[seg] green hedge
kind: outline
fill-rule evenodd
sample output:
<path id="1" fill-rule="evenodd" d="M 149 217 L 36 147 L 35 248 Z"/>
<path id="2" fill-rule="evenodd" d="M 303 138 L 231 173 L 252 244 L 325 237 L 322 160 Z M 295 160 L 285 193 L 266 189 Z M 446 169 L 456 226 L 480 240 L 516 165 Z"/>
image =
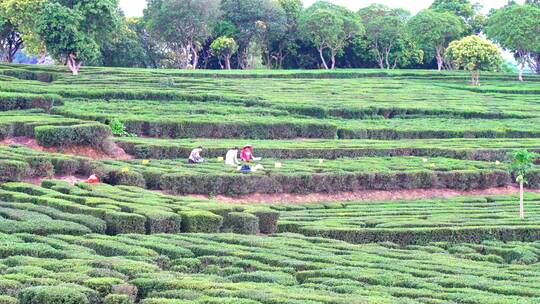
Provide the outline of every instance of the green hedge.
<path id="1" fill-rule="evenodd" d="M 88 304 L 97 303 L 99 296 L 95 291 L 76 285 L 61 285 L 57 286 L 42 286 L 32 287 L 25 289 L 20 293 L 19 298 L 21 304 Z"/>
<path id="2" fill-rule="evenodd" d="M 275 175 L 202 175 L 164 174 L 161 179 L 161 189 L 171 191 L 177 194 L 216 194 L 239 195 L 254 193 L 298 193 L 303 194 L 325 192 L 329 193 L 368 190 L 430 189 L 435 188 L 444 188 L 464 190 L 489 188 L 505 186 L 509 184 L 511 180 L 508 172 L 500 170 L 479 170 L 471 171 L 431 172 L 427 171 L 411 172 L 389 172 L 369 173 L 325 174 Z"/>
<path id="3" fill-rule="evenodd" d="M 338 228 L 332 229 L 327 228 L 305 227 L 300 227 L 296 229 L 288 225 L 279 229 L 282 231 L 295 232 L 303 234 L 307 236 L 312 236 L 342 240 L 351 243 L 361 244 L 385 242 L 390 242 L 402 245 L 421 245 L 433 242 L 440 242 L 444 241 L 454 243 L 479 243 L 486 240 L 499 240 L 504 242 L 517 241 L 532 242 L 540 239 L 540 226 L 510 227 L 499 226 L 495 227 L 476 227 L 434 228 L 390 229 L 369 229 L 364 230 L 354 229 L 342 229 Z"/>
<path id="4" fill-rule="evenodd" d="M 38 144 L 47 147 L 57 146 L 86 145 L 90 145 L 100 147 L 104 140 L 111 136 L 111 132 L 109 127 L 100 123 L 89 123 L 70 126 L 40 126 L 35 128 L 35 137 Z"/>
<path id="5" fill-rule="evenodd" d="M 9 160 L 0 160 L 0 182 L 13 181 L 20 181 L 26 177 L 29 169 L 29 165 L 25 162 Z"/>
<path id="6" fill-rule="evenodd" d="M 540 137 L 540 132 L 534 131 L 526 131 L 512 130 L 502 131 L 482 130 L 474 131 L 468 130 L 458 131 L 436 130 L 430 130 L 406 131 L 394 129 L 340 129 L 336 132 L 339 139 L 365 139 L 388 140 L 413 139 L 450 138 L 536 138 Z"/>
<path id="7" fill-rule="evenodd" d="M 225 216 L 223 221 L 222 232 L 229 232 L 241 234 L 257 234 L 260 232 L 259 227 L 259 218 L 255 215 L 243 212 L 231 212 Z"/>
<path id="8" fill-rule="evenodd" d="M 126 127 L 127 131 L 143 136 L 154 137 L 179 138 L 239 138 L 262 139 L 312 138 L 325 138 L 332 139 L 336 137 L 337 131 L 337 127 L 331 124 L 313 123 L 256 123 L 252 122 L 242 123 L 187 121 L 180 122 L 176 121 L 159 121 L 131 119 L 126 119 L 124 123 Z"/>
<path id="9" fill-rule="evenodd" d="M 260 208 L 252 208 L 247 209 L 246 211 L 258 217 L 259 221 L 259 227 L 260 233 L 267 234 L 272 234 L 277 233 L 278 229 L 279 212 L 273 210 Z"/>
<path id="10" fill-rule="evenodd" d="M 182 231 L 185 232 L 208 233 L 215 233 L 219 232 L 223 224 L 223 217 L 215 214 L 208 211 L 200 210 L 196 210 L 192 211 L 184 211 L 180 213 L 182 217 Z"/>
<path id="11" fill-rule="evenodd" d="M 138 233 L 143 234 L 147 231 L 145 226 L 146 220 L 144 216 L 136 214 L 124 213 L 111 211 L 107 211 L 105 214 L 104 219 L 107 225 L 107 233 L 112 235 L 117 234 L 134 233 Z"/>
<path id="12" fill-rule="evenodd" d="M 442 157 L 469 160 L 488 161 L 505 160 L 510 149 L 464 149 L 442 148 L 371 148 L 367 147 L 357 148 L 337 148 L 330 147 L 326 148 L 257 148 L 256 155 L 264 158 L 287 159 L 297 159 L 304 158 L 337 159 L 342 158 L 401 156 L 411 156 Z M 116 143 L 127 153 L 137 158 L 144 159 L 168 159 L 187 158 L 192 150 L 192 147 L 167 146 L 156 144 L 141 144 L 119 141 Z M 228 149 L 224 148 L 212 148 L 205 147 L 205 156 L 210 157 L 217 157 L 224 156 Z"/>
<path id="13" fill-rule="evenodd" d="M 37 95 L 33 94 L 19 93 L 10 93 L 0 92 L 0 111 L 19 110 L 29 109 L 34 108 L 40 108 L 48 112 L 54 106 L 59 106 L 63 105 L 63 101 L 61 96 L 54 94 Z"/>

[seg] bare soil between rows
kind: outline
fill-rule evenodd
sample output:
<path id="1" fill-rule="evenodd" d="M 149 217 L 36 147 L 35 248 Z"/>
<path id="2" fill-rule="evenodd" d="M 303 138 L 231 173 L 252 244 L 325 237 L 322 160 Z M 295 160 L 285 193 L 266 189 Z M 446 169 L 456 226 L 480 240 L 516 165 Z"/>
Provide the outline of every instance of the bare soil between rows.
<path id="1" fill-rule="evenodd" d="M 240 197 L 218 196 L 214 198 L 217 202 L 229 204 L 303 204 L 329 202 L 352 201 L 387 201 L 404 200 L 427 199 L 441 199 L 462 196 L 479 196 L 502 195 L 511 195 L 519 193 L 519 187 L 516 185 L 506 187 L 477 190 L 462 191 L 451 189 L 415 189 L 388 191 L 370 190 L 354 192 L 330 193 L 316 193 L 303 195 L 291 194 L 264 194 L 260 193 L 241 196 Z M 527 189 L 526 192 L 535 192 L 540 193 L 540 190 Z M 204 196 L 197 196 L 200 197 L 208 197 Z"/>
<path id="2" fill-rule="evenodd" d="M 34 150 L 52 153 L 57 153 L 74 156 L 80 156 L 89 158 L 95 160 L 129 160 L 134 158 L 125 152 L 125 151 L 114 143 L 110 141 L 107 145 L 107 152 L 101 149 L 86 145 L 65 147 L 45 147 L 38 145 L 35 139 L 28 137 L 8 137 L 0 142 L 1 145 L 21 145 Z"/>

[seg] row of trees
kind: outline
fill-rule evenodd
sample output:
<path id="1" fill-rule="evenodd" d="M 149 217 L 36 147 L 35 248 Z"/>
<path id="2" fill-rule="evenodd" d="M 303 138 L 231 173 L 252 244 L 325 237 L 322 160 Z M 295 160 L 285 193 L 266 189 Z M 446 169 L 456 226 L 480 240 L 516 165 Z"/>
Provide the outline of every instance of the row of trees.
<path id="1" fill-rule="evenodd" d="M 484 33 L 492 40 L 514 53 L 522 70 L 528 66 L 540 73 L 540 0 L 528 0 L 524 6 L 512 2 L 486 17 L 479 13 L 480 7 L 474 5 L 468 0 L 435 0 L 429 8 L 413 16 L 408 11 L 374 4 L 353 12 L 344 7 L 320 1 L 305 9 L 301 0 L 149 0 L 143 17 L 127 19 L 119 9 L 117 0 L 0 0 L 0 47 L 5 61 L 12 61 L 16 53 L 23 48 L 25 52 L 42 58 L 49 55 L 64 63 L 76 74 L 82 63 L 107 66 L 244 69 L 263 66 L 270 68 L 336 68 L 378 67 L 382 69 L 405 68 L 424 68 L 451 69 L 456 67 L 456 61 L 446 53 L 451 43 L 472 35 Z"/>

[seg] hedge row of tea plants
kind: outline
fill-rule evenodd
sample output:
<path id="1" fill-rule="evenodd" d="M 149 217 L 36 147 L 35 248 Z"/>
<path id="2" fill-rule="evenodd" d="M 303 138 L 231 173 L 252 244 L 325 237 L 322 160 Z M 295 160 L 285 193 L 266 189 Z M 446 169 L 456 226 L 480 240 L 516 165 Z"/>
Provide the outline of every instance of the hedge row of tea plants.
<path id="1" fill-rule="evenodd" d="M 253 193 L 308 193 L 371 190 L 421 189 L 442 188 L 465 190 L 508 186 L 512 181 L 506 163 L 462 160 L 445 158 L 397 157 L 378 157 L 344 158 L 333 160 L 311 159 L 291 159 L 287 160 L 265 159 L 259 163 L 264 168 L 247 174 L 240 173 L 236 167 L 226 166 L 222 160 L 212 158 L 203 164 L 189 165 L 185 159 L 175 160 L 130 160 L 126 161 L 104 160 L 94 160 L 36 151 L 20 146 L 0 147 L 0 168 L 4 173 L 3 180 L 18 181 L 30 177 L 42 177 L 97 174 L 103 181 L 110 184 L 134 186 L 157 190 L 164 190 L 179 194 L 216 194 L 239 195 Z M 535 169 L 528 175 L 530 188 L 540 188 L 540 171 Z"/>
<path id="2" fill-rule="evenodd" d="M 539 242 L 523 243 L 484 242 L 476 245 L 439 242 L 423 246 L 410 246 L 401 248 L 392 243 L 355 245 L 339 241 L 288 234 L 267 237 L 224 234 L 138 235 L 107 236 L 95 234 L 82 236 L 54 235 L 45 237 L 27 233 L 0 234 L 0 299 L 2 303 L 25 304 L 79 304 L 223 303 L 268 304 L 325 303 L 329 304 L 370 303 L 384 304 L 397 303 L 425 304 L 432 303 L 487 303 L 530 304 L 540 301 L 540 293 L 536 287 L 540 282 L 540 274 L 534 266 L 540 256 Z"/>
<path id="3" fill-rule="evenodd" d="M 32 111 L 10 111 L 0 112 L 0 141 L 9 137 L 23 136 L 35 138 L 38 144 L 47 147 L 62 147 L 76 145 L 90 145 L 100 147 L 104 142 L 110 138 L 111 132 L 109 127 L 101 123 L 84 121 L 76 119 L 66 118 L 56 115 L 47 115 L 38 111 L 30 110 Z"/>
<path id="4" fill-rule="evenodd" d="M 540 140 L 528 138 L 520 139 L 513 138 L 493 139 L 432 139 L 389 141 L 367 140 L 326 140 L 322 139 L 302 140 L 248 140 L 226 139 L 163 139 L 136 137 L 114 138 L 117 144 L 129 154 L 141 159 L 166 159 L 187 158 L 194 147 L 204 146 L 204 157 L 220 157 L 225 155 L 228 150 L 237 147 L 242 148 L 246 143 L 254 146 L 256 155 L 265 158 L 288 159 L 315 158 L 328 159 L 364 157 L 405 156 L 440 157 L 485 161 L 507 161 L 509 152 L 519 149 L 526 148 L 531 151 L 540 153 Z"/>
<path id="5" fill-rule="evenodd" d="M 24 93 L 8 93 L 0 92 L 0 111 L 18 110 L 25 109 L 39 108 L 48 111 L 54 106 L 58 106 L 63 105 L 63 100 L 59 95 L 51 94 L 40 95 Z"/>
<path id="6" fill-rule="evenodd" d="M 525 220 L 519 219 L 519 200 L 518 196 L 510 197 L 467 197 L 450 199 L 380 202 L 375 204 L 371 202 L 350 202 L 274 207 L 282 210 L 279 228 L 281 232 L 293 232 L 313 236 L 338 239 L 353 243 L 392 242 L 400 244 L 424 244 L 437 241 L 442 241 L 476 243 L 489 239 L 508 241 L 516 240 L 533 241 L 540 237 L 540 227 L 537 222 L 540 217 L 540 194 L 529 193 L 526 198 L 526 208 L 527 216 Z"/>
<path id="7" fill-rule="evenodd" d="M 263 206 L 258 207 L 252 206 L 222 206 L 205 200 L 164 195 L 148 191 L 135 187 L 122 186 L 116 187 L 104 184 L 96 185 L 81 183 L 74 185 L 58 180 L 44 180 L 41 187 L 31 184 L 10 182 L 0 185 L 0 215 L 3 219 L 0 223 L 0 231 L 7 233 L 25 232 L 41 235 L 58 234 L 85 234 L 90 232 L 111 234 L 132 233 L 145 233 L 150 234 L 161 233 L 198 232 L 216 233 L 221 232 L 231 232 L 245 234 L 256 234 L 260 233 L 271 234 L 277 231 L 278 212 Z"/>

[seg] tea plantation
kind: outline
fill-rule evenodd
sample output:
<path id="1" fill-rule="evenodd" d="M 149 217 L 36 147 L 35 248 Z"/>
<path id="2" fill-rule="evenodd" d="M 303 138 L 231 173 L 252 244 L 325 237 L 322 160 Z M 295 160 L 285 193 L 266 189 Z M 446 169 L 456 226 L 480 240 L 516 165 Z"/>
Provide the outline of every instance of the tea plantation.
<path id="1" fill-rule="evenodd" d="M 514 74 L 484 73 L 481 87 L 467 86 L 469 75 L 461 72 L 352 70 L 318 71 L 195 71 L 84 67 L 79 76 L 69 76 L 61 66 L 0 65 L 0 304 L 65 304 L 288 303 L 515 304 L 540 303 L 540 159 L 526 176 L 525 219 L 519 219 L 519 201 L 509 155 L 518 148 L 540 153 L 540 77 L 528 76 L 526 83 L 516 83 Z M 449 192 L 463 196 L 410 200 L 330 201 L 333 194 L 393 192 Z M 226 166 L 223 159 L 228 149 L 251 144 L 261 161 L 252 164 L 253 172 L 241 173 L 236 166 Z M 250 197 L 304 197 L 310 195 L 319 196 L 318 202 L 250 203 Z M 191 150 L 203 145 L 204 164 L 191 165 L 186 162 Z M 85 182 L 90 175 L 96 175 L 102 183 Z"/>

